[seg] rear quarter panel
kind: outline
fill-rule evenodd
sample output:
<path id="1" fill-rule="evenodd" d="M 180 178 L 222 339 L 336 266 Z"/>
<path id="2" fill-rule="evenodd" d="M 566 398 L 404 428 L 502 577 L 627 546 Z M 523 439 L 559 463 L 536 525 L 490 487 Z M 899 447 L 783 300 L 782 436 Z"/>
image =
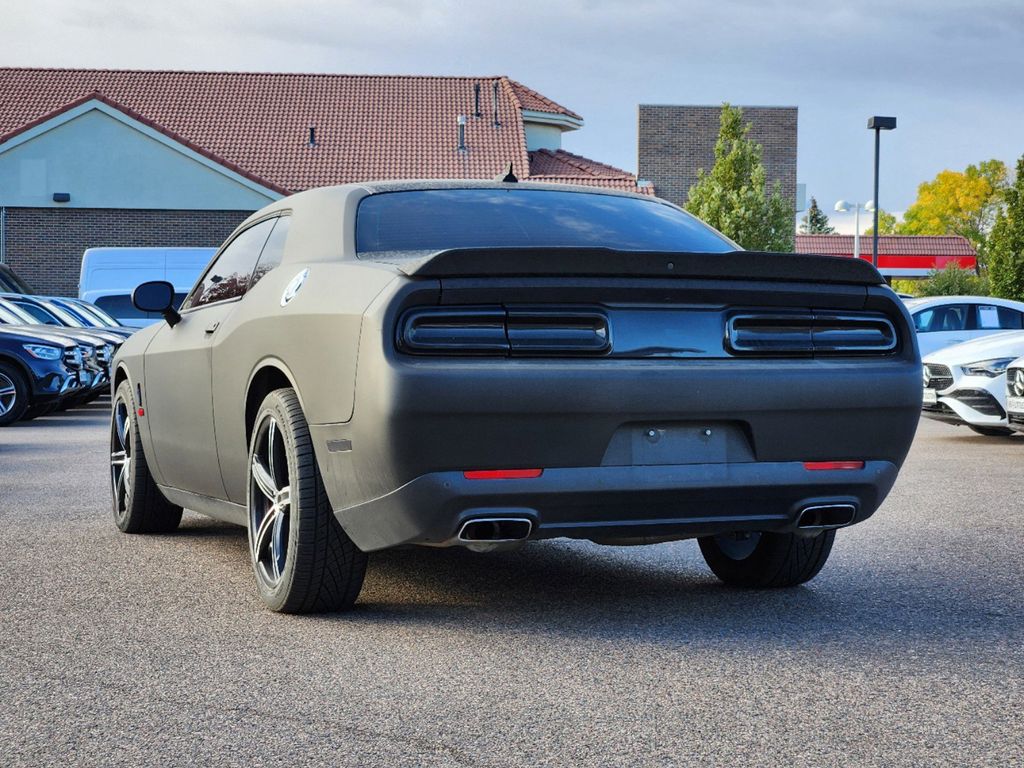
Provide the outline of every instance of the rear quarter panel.
<path id="1" fill-rule="evenodd" d="M 365 307 L 390 283 L 399 279 L 394 270 L 378 266 L 338 261 L 309 263 L 287 262 L 266 275 L 238 304 L 217 330 L 213 342 L 213 401 L 215 425 L 222 475 L 229 500 L 244 504 L 246 492 L 247 450 L 245 415 L 246 394 L 250 382 L 263 367 L 272 366 L 281 370 L 294 385 L 309 424 L 346 422 L 352 418 L 360 328 Z M 310 271 L 302 287 L 291 301 L 281 306 L 282 295 L 292 279 L 306 269 Z"/>

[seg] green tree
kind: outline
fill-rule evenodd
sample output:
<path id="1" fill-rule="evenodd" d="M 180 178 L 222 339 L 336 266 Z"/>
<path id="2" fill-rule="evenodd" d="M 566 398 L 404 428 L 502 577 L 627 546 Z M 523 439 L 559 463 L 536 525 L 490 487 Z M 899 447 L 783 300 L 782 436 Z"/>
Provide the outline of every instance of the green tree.
<path id="1" fill-rule="evenodd" d="M 710 171 L 698 170 L 698 182 L 690 188 L 686 209 L 747 249 L 758 251 L 792 251 L 794 242 L 793 209 L 791 203 L 783 197 L 780 184 L 776 182 L 769 194 L 760 145 L 747 137 L 751 126 L 743 122 L 742 110 L 725 103 L 722 108 L 719 133 L 714 152 L 716 161 Z"/>
<path id="2" fill-rule="evenodd" d="M 1017 161 L 1015 181 L 1004 192 L 1005 207 L 999 211 L 988 239 L 988 269 L 993 295 L 1016 300 L 1024 300 L 1024 155 Z"/>
<path id="3" fill-rule="evenodd" d="M 835 228 L 830 226 L 828 217 L 821 209 L 818 205 L 816 198 L 812 197 L 810 205 L 807 212 L 801 221 L 800 232 L 808 234 L 831 234 L 835 232 Z"/>
<path id="4" fill-rule="evenodd" d="M 972 270 L 961 268 L 956 262 L 951 262 L 942 270 L 932 270 L 927 278 L 919 283 L 916 293 L 921 296 L 989 295 L 989 287 L 987 278 L 976 276 Z"/>
<path id="5" fill-rule="evenodd" d="M 919 185 L 917 198 L 904 214 L 903 221 L 898 228 L 899 233 L 929 235 L 956 234 L 966 237 L 978 253 L 980 265 L 986 262 L 987 238 L 1002 205 L 1003 192 L 1007 186 L 1007 168 L 1001 160 L 992 159 L 968 166 L 963 172 L 943 170 L 932 180 Z"/>
<path id="6" fill-rule="evenodd" d="M 889 213 L 883 209 L 878 209 L 879 227 L 879 234 L 884 235 L 897 234 L 899 226 L 895 215 Z M 874 234 L 874 227 L 870 225 L 865 232 L 865 235 L 870 236 Z M 873 214 L 871 216 L 873 220 Z"/>

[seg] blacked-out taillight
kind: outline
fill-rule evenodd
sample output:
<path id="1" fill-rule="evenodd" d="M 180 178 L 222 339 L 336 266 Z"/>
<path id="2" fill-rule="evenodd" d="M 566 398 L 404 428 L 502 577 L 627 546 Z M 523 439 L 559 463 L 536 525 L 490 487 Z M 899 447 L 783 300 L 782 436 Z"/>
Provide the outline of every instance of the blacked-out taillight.
<path id="1" fill-rule="evenodd" d="M 568 355 L 603 355 L 612 347 L 608 320 L 603 312 L 591 309 L 504 307 L 465 307 L 455 308 L 429 307 L 409 310 L 400 318 L 397 337 L 398 345 L 402 351 L 417 354 L 447 354 L 519 356 Z"/>
<path id="2" fill-rule="evenodd" d="M 804 355 L 881 354 L 894 352 L 899 344 L 895 328 L 889 320 L 880 314 L 868 313 L 837 314 L 809 312 L 788 313 L 741 313 L 728 318 L 726 332 L 726 345 L 731 353 L 742 355 Z"/>
<path id="3" fill-rule="evenodd" d="M 505 323 L 506 312 L 500 308 L 457 309 L 425 308 L 411 310 L 404 315 L 399 325 L 399 346 L 404 351 L 415 353 L 494 354 L 507 354 L 509 348 Z"/>

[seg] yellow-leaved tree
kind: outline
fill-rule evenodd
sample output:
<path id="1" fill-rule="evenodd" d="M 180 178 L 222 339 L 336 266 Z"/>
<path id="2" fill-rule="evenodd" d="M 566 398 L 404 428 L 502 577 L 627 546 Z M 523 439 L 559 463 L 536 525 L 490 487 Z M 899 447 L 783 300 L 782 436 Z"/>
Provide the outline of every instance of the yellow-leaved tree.
<path id="1" fill-rule="evenodd" d="M 993 159 L 969 166 L 963 171 L 942 170 L 932 181 L 923 182 L 919 187 L 917 199 L 906 211 L 896 230 L 901 234 L 915 234 L 928 235 L 957 234 L 966 237 L 978 253 L 980 264 L 984 264 L 987 239 L 1002 204 L 1003 191 L 1007 188 L 1007 168 L 1001 160 Z"/>

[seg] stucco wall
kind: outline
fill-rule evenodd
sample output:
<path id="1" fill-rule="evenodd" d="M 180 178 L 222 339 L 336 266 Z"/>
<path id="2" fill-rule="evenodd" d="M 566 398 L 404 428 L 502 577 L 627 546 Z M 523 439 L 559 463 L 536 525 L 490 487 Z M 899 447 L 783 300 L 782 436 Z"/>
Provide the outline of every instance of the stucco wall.
<path id="1" fill-rule="evenodd" d="M 0 145 L 0 205 L 15 207 L 124 208 L 206 210 L 256 210 L 280 196 L 259 192 L 215 164 L 145 125 L 124 117 L 104 104 L 93 108 L 82 107 L 80 113 L 63 116 Z M 67 192 L 72 197 L 68 203 L 53 203 L 54 192 Z"/>
<path id="2" fill-rule="evenodd" d="M 540 149 L 556 150 L 561 148 L 562 129 L 556 126 L 529 122 L 524 122 L 525 137 L 528 151 L 534 151 Z"/>

